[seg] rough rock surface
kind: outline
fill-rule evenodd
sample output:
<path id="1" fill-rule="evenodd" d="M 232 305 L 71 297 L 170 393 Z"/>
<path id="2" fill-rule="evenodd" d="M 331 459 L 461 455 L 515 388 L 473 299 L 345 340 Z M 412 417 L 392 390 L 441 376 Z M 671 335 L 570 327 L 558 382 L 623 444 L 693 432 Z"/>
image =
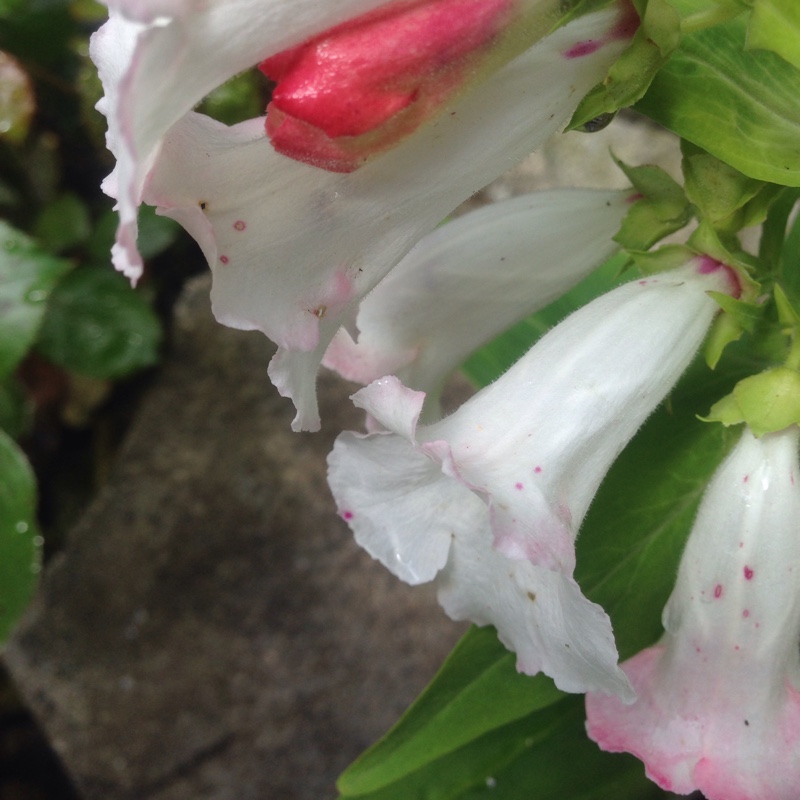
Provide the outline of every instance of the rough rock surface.
<path id="1" fill-rule="evenodd" d="M 229 330 L 213 322 L 208 309 L 208 281 L 195 282 L 178 307 L 175 345 L 129 436 L 112 477 L 45 576 L 40 594 L 5 653 L 5 662 L 86 800 L 324 800 L 335 796 L 334 780 L 344 767 L 395 721 L 435 672 L 463 629 L 445 618 L 430 593 L 403 585 L 356 547 L 345 525 L 336 517 L 325 481 L 325 457 L 339 429 L 360 427 L 361 416 L 346 399 L 352 389 L 330 376 L 321 376 L 321 401 L 324 429 L 320 434 L 292 434 L 290 402 L 278 397 L 265 376 L 271 347 L 262 335 Z"/>

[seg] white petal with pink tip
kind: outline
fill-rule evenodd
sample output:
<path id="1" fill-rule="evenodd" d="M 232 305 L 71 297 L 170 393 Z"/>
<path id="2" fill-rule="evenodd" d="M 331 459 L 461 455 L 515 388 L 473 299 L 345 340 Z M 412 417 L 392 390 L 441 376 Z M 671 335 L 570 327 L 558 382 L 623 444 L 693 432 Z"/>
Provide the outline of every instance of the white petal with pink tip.
<path id="1" fill-rule="evenodd" d="M 663 788 L 683 794 L 699 789 L 711 800 L 796 800 L 800 786 L 800 491 L 797 447 L 800 431 L 797 427 L 756 439 L 748 430 L 713 478 L 704 497 L 680 567 L 677 582 L 664 614 L 665 636 L 659 644 L 640 653 L 623 665 L 640 698 L 627 707 L 606 696 L 587 695 L 588 732 L 606 751 L 629 751 L 644 761 L 648 775 Z"/>

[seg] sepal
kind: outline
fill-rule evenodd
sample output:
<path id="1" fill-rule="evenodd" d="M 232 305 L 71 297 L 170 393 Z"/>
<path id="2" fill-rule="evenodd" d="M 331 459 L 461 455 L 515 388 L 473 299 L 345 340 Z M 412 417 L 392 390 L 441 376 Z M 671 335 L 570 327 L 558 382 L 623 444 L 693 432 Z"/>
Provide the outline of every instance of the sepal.
<path id="1" fill-rule="evenodd" d="M 664 237 L 684 227 L 692 217 L 691 206 L 687 200 L 683 190 L 668 174 L 658 167 L 648 165 L 635 167 L 630 166 L 615 158 L 615 162 L 642 197 L 635 200 L 614 240 L 626 249 L 646 251 Z"/>
<path id="2" fill-rule="evenodd" d="M 706 362 L 710 369 L 715 369 L 726 347 L 730 344 L 740 339 L 745 332 L 753 332 L 759 322 L 763 317 L 764 306 L 741 300 L 722 293 L 710 292 L 709 294 L 720 306 L 725 313 L 719 316 L 713 324 L 704 348 L 704 354 Z"/>
<path id="3" fill-rule="evenodd" d="M 681 140 L 683 159 L 682 167 L 686 195 L 697 208 L 699 218 L 708 222 L 717 230 L 734 233 L 749 224 L 755 224 L 758 215 L 751 210 L 745 214 L 745 208 L 766 187 L 765 183 L 746 176 L 728 164 L 687 141 Z"/>
<path id="4" fill-rule="evenodd" d="M 642 20 L 630 46 L 610 69 L 606 78 L 593 89 L 583 100 L 570 121 L 568 129 L 579 128 L 589 121 L 607 113 L 613 113 L 622 108 L 632 105 L 644 95 L 658 70 L 678 45 L 680 40 L 680 17 L 667 0 L 640 0 L 634 4 Z"/>
<path id="5" fill-rule="evenodd" d="M 735 386 L 733 392 L 713 405 L 707 417 L 701 419 L 708 422 L 719 422 L 726 426 L 746 423 L 757 437 L 782 430 L 792 425 L 800 424 L 800 373 L 788 367 L 780 366 L 744 379 Z"/>

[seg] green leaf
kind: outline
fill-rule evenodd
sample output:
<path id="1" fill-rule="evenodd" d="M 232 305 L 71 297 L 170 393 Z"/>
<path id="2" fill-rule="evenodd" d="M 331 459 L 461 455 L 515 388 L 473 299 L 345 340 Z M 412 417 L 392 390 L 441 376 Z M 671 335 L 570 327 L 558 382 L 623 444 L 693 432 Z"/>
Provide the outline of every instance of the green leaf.
<path id="1" fill-rule="evenodd" d="M 182 229 L 173 219 L 157 215 L 155 208 L 147 205 L 142 205 L 139 210 L 137 247 L 143 259 L 150 259 L 160 254 L 173 244 L 180 235 Z M 87 252 L 91 263 L 102 265 L 110 263 L 110 252 L 114 241 L 119 218 L 116 212 L 109 210 L 99 217 L 93 228 L 90 238 L 87 243 Z"/>
<path id="2" fill-rule="evenodd" d="M 168 248 L 177 238 L 180 234 L 181 228 L 178 223 L 167 217 L 157 215 L 154 207 L 143 205 L 139 209 L 138 222 L 138 232 L 137 247 L 143 259 L 149 259 L 159 254 Z"/>
<path id="3" fill-rule="evenodd" d="M 774 295 L 779 321 L 784 325 L 792 327 L 800 327 L 800 306 L 794 303 L 790 297 L 786 293 L 779 283 L 774 286 Z"/>
<path id="4" fill-rule="evenodd" d="M 74 194 L 66 193 L 61 195 L 45 207 L 37 220 L 34 230 L 37 238 L 45 248 L 54 253 L 61 253 L 87 240 L 91 232 L 91 222 L 88 210 L 82 200 Z"/>
<path id="5" fill-rule="evenodd" d="M 47 300 L 53 288 L 71 266 L 68 262 L 45 253 L 30 239 L 0 219 L 0 380 L 9 375 L 33 344 L 44 316 Z"/>
<path id="6" fill-rule="evenodd" d="M 792 188 L 783 188 L 768 209 L 761 232 L 759 243 L 758 258 L 764 269 L 774 274 L 778 274 L 785 261 L 783 252 L 789 227 L 789 221 L 800 195 L 800 190 Z"/>
<path id="7" fill-rule="evenodd" d="M 780 260 L 782 284 L 791 298 L 800 305 L 800 215 L 794 221 L 783 241 Z"/>
<path id="8" fill-rule="evenodd" d="M 124 278 L 110 269 L 82 268 L 75 271 L 62 281 L 53 293 L 37 344 L 37 349 L 50 360 L 68 370 L 95 378 L 106 379 L 120 378 L 156 362 L 161 338 L 160 323 L 151 308 L 131 288 Z"/>
<path id="9" fill-rule="evenodd" d="M 13 438 L 17 439 L 29 429 L 32 419 L 32 405 L 24 389 L 20 383 L 11 376 L 5 380 L 0 382 L 0 428 Z"/>
<path id="10" fill-rule="evenodd" d="M 35 517 L 36 501 L 36 485 L 34 475 L 26 458 L 6 432 L 0 431 L 0 645 L 7 639 L 17 620 L 27 605 L 36 587 L 41 564 L 41 541 Z"/>
<path id="11" fill-rule="evenodd" d="M 800 148 L 796 145 L 800 137 L 800 72 L 774 53 L 762 51 L 750 52 L 745 51 L 746 19 L 743 15 L 720 25 L 684 36 L 678 49 L 658 72 L 646 94 L 635 106 L 638 110 L 752 178 L 790 186 L 800 186 Z M 690 10 L 695 6 L 693 0 L 679 0 L 679 8 Z"/>
<path id="12" fill-rule="evenodd" d="M 415 703 L 412 710 L 393 728 L 391 734 L 364 754 L 339 780 L 339 789 L 346 794 L 359 795 L 374 791 L 436 761 L 486 733 L 562 699 L 563 695 L 545 677 L 527 678 L 516 672 L 514 655 L 500 645 L 493 628 L 472 628 L 456 647 L 439 672 L 434 682 Z M 501 694 L 496 692 L 497 685 L 503 687 Z"/>
<path id="13" fill-rule="evenodd" d="M 5 19 L 17 14 L 23 10 L 25 4 L 29 0 L 0 0 L 0 19 Z"/>
<path id="14" fill-rule="evenodd" d="M 755 0 L 747 34 L 747 46 L 754 49 L 761 48 L 773 51 L 800 70 L 800 5 L 794 0 Z"/>
<path id="15" fill-rule="evenodd" d="M 407 775 L 397 782 L 367 794 L 343 792 L 343 800 L 461 800 L 589 800 L 646 800 L 662 796 L 661 792 L 645 778 L 642 765 L 629 756 L 610 755 L 601 751 L 585 736 L 583 698 L 571 696 L 475 740 L 444 758 Z"/>
<path id="16" fill-rule="evenodd" d="M 266 106 L 264 94 L 267 84 L 265 77 L 256 70 L 249 70 L 229 80 L 214 90 L 202 101 L 199 111 L 227 125 L 232 125 L 258 116 L 263 113 Z"/>

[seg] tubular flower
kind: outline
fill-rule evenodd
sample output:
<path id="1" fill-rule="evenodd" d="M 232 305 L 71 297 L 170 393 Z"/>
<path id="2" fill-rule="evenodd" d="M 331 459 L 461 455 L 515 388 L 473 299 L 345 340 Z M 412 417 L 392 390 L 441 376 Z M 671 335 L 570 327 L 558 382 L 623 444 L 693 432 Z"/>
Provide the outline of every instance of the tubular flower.
<path id="1" fill-rule="evenodd" d="M 336 148 L 354 146 L 358 159 L 379 151 L 354 173 L 342 174 L 319 170 L 277 153 L 260 117 L 230 128 L 188 110 L 206 91 L 251 63 L 266 60 L 272 73 L 283 75 L 276 91 L 279 128 L 291 125 L 287 111 L 329 121 L 340 118 L 335 109 L 347 102 L 332 90 L 339 73 L 322 63 L 317 84 L 307 53 L 325 51 L 318 34 L 334 25 L 334 45 L 354 26 L 341 24 L 382 4 L 371 2 L 320 3 L 315 0 L 228 2 L 148 4 L 129 2 L 116 3 L 110 21 L 96 36 L 92 50 L 108 93 L 101 106 L 109 118 L 109 144 L 119 162 L 104 188 L 118 200 L 121 222 L 114 254 L 116 266 L 136 278 L 142 265 L 135 248 L 137 205 L 144 200 L 180 222 L 199 243 L 214 273 L 212 301 L 216 318 L 232 327 L 261 330 L 280 346 L 269 372 L 282 394 L 292 398 L 298 410 L 294 429 L 318 428 L 314 377 L 326 348 L 340 326 L 352 323 L 356 305 L 415 244 L 463 200 L 527 154 L 563 124 L 584 94 L 603 76 L 633 34 L 629 5 L 621 5 L 574 20 L 502 65 L 484 53 L 490 41 L 507 55 L 505 34 L 494 35 L 508 16 L 523 21 L 536 3 L 493 4 L 487 21 L 476 10 L 485 4 L 460 0 L 485 38 L 468 38 L 470 59 L 479 50 L 479 62 L 434 72 L 429 94 L 420 89 L 420 111 L 414 102 L 393 114 L 386 97 L 406 90 L 402 81 L 359 86 L 376 104 L 357 104 L 374 116 L 375 129 L 337 139 Z M 294 82 L 311 81 L 317 98 L 311 112 L 295 108 Z M 431 0 L 426 3 L 403 3 L 391 8 L 427 10 L 450 0 Z M 368 37 L 361 40 L 365 58 L 376 58 L 383 49 Z M 179 104 L 170 105 L 185 72 L 192 73 Z M 298 151 L 314 147 L 300 134 L 291 138 Z M 324 143 L 319 152 L 304 159 L 318 164 L 326 160 Z M 398 15 L 405 42 L 411 40 L 406 17 Z M 421 48 L 425 64 L 440 47 Z M 218 56 L 215 36 L 230 61 Z M 453 91 L 441 88 L 459 74 Z M 462 68 L 479 82 L 464 79 Z M 345 83 L 344 95 L 356 89 Z"/>
<path id="2" fill-rule="evenodd" d="M 546 335 L 502 377 L 443 420 L 423 427 L 417 424 L 425 394 L 407 389 L 394 377 L 383 378 L 354 394 L 353 400 L 387 430 L 369 435 L 341 434 L 329 459 L 329 481 L 341 515 L 354 530 L 357 542 L 401 579 L 413 584 L 435 581 L 441 605 L 451 617 L 496 626 L 501 640 L 518 655 L 517 668 L 527 673 L 546 672 L 565 691 L 595 690 L 633 699 L 629 684 L 618 666 L 610 622 L 601 608 L 585 599 L 573 577 L 575 561 L 574 540 L 587 508 L 610 464 L 693 358 L 717 309 L 707 290 L 738 294 L 738 282 L 728 268 L 703 256 L 672 272 L 624 285 L 580 309 Z"/>
<path id="3" fill-rule="evenodd" d="M 340 329 L 326 352 L 323 363 L 351 381 L 367 384 L 385 375 L 394 374 L 407 387 L 426 392 L 425 419 L 432 420 L 439 416 L 438 398 L 445 379 L 473 351 L 522 318 L 544 306 L 576 284 L 617 249 L 612 239 L 629 207 L 630 191 L 613 191 L 565 189 L 539 192 L 496 203 L 458 218 L 424 238 L 359 305 L 356 323 L 359 334 L 356 342 L 345 329 Z"/>
<path id="4" fill-rule="evenodd" d="M 666 790 L 687 794 L 698 788 L 711 800 L 796 800 L 800 786 L 800 602 L 800 485 L 798 469 L 798 427 L 756 438 L 748 430 L 714 476 L 703 499 L 679 569 L 676 585 L 664 612 L 665 634 L 661 642 L 630 659 L 624 666 L 639 696 L 635 704 L 625 707 L 608 697 L 587 696 L 588 734 L 606 750 L 631 752 L 645 763 L 648 776 Z"/>

